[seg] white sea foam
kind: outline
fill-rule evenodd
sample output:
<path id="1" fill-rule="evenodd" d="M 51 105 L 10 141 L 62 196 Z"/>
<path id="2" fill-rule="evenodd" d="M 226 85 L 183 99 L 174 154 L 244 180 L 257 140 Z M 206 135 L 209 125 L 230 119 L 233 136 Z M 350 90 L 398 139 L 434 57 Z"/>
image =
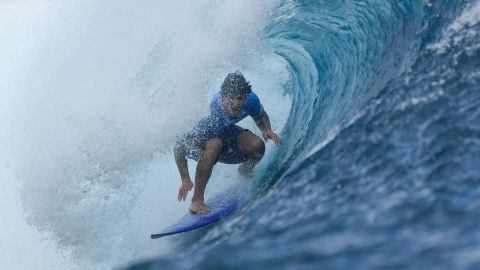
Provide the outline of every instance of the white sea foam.
<path id="1" fill-rule="evenodd" d="M 218 87 L 226 73 L 240 68 L 248 78 L 270 114 L 274 128 L 280 129 L 288 115 L 290 100 L 282 95 L 282 85 L 289 79 L 283 62 L 263 45 L 262 28 L 267 23 L 269 11 L 277 5 L 276 1 L 248 1 L 230 0 L 205 2 L 192 1 L 144 1 L 140 2 L 94 1 L 5 2 L 0 5 L 0 63 L 1 123 L 0 139 L 2 170 L 2 213 L 6 212 L 6 218 L 1 224 L 0 268 L 5 269 L 104 269 L 168 251 L 168 242 L 150 241 L 149 235 L 182 214 L 188 205 L 175 202 L 179 179 L 170 151 L 176 136 L 207 111 L 208 98 Z M 209 192 L 220 189 L 235 179 L 235 167 L 221 166 L 215 172 Z"/>
<path id="2" fill-rule="evenodd" d="M 474 1 L 466 7 L 462 14 L 457 18 L 444 30 L 442 38 L 437 42 L 428 46 L 429 49 L 434 51 L 438 54 L 442 54 L 446 52 L 446 50 L 452 47 L 457 46 L 462 43 L 464 39 L 471 38 L 477 34 L 477 26 L 480 22 L 480 1 Z M 468 48 L 463 48 L 467 54 L 471 51 L 479 48 L 470 48 L 466 47 Z"/>

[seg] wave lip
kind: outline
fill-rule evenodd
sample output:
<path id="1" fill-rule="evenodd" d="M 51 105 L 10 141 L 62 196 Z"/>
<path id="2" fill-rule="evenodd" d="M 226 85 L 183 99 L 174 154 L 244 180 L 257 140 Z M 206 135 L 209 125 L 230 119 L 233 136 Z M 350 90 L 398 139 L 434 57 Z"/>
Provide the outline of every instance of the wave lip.
<path id="1" fill-rule="evenodd" d="M 478 262 L 474 255 L 480 239 L 474 228 L 475 210 L 478 205 L 478 169 L 474 160 L 479 160 L 478 91 L 474 90 L 479 79 L 477 22 L 474 15 L 479 4 L 465 2 L 429 4 L 422 1 L 365 3 L 360 1 L 336 3 L 329 2 L 286 1 L 272 15 L 272 23 L 264 30 L 270 45 L 287 63 L 292 80 L 284 89 L 293 96 L 292 110 L 282 134 L 286 144 L 260 173 L 259 196 L 235 217 L 215 227 L 186 251 L 172 258 L 163 257 L 140 265 L 140 269 L 174 268 L 179 269 L 237 269 L 254 268 L 297 269 L 328 268 L 338 269 L 355 268 L 367 269 L 378 268 L 439 268 L 472 269 Z"/>

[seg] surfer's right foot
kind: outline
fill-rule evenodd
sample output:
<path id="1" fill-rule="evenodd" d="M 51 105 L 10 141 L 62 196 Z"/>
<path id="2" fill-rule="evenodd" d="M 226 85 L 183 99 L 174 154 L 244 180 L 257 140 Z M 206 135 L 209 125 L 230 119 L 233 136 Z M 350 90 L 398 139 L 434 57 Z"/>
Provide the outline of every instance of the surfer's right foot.
<path id="1" fill-rule="evenodd" d="M 195 214 L 199 214 L 209 212 L 210 210 L 209 208 L 204 202 L 200 201 L 194 201 L 196 202 L 192 202 L 190 206 L 189 211 Z"/>

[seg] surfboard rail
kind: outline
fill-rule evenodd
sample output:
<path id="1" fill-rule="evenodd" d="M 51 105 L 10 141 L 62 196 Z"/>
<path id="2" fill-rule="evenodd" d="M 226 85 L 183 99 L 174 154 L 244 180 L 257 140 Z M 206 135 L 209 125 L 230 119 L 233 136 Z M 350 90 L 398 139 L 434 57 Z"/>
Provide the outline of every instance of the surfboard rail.
<path id="1" fill-rule="evenodd" d="M 229 215 L 235 212 L 245 199 L 245 194 L 239 192 L 238 188 L 232 188 L 217 195 L 211 199 L 206 201 L 211 211 L 206 213 L 197 214 L 191 213 L 186 214 L 173 224 L 167 227 L 158 233 L 151 234 L 151 239 L 156 239 L 171 235 L 187 232 L 203 227 L 216 222 Z"/>

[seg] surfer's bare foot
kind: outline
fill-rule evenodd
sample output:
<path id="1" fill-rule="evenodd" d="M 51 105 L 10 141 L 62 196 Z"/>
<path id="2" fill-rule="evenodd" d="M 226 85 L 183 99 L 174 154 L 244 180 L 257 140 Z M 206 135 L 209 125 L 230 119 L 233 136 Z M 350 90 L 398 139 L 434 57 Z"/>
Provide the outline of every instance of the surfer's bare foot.
<path id="1" fill-rule="evenodd" d="M 208 212 L 210 211 L 209 207 L 202 201 L 195 201 L 191 203 L 189 210 L 194 213 L 197 214 Z"/>
<path id="2" fill-rule="evenodd" d="M 247 177 L 253 177 L 253 168 L 252 164 L 248 161 L 247 161 L 238 166 L 238 171 L 240 175 Z"/>

